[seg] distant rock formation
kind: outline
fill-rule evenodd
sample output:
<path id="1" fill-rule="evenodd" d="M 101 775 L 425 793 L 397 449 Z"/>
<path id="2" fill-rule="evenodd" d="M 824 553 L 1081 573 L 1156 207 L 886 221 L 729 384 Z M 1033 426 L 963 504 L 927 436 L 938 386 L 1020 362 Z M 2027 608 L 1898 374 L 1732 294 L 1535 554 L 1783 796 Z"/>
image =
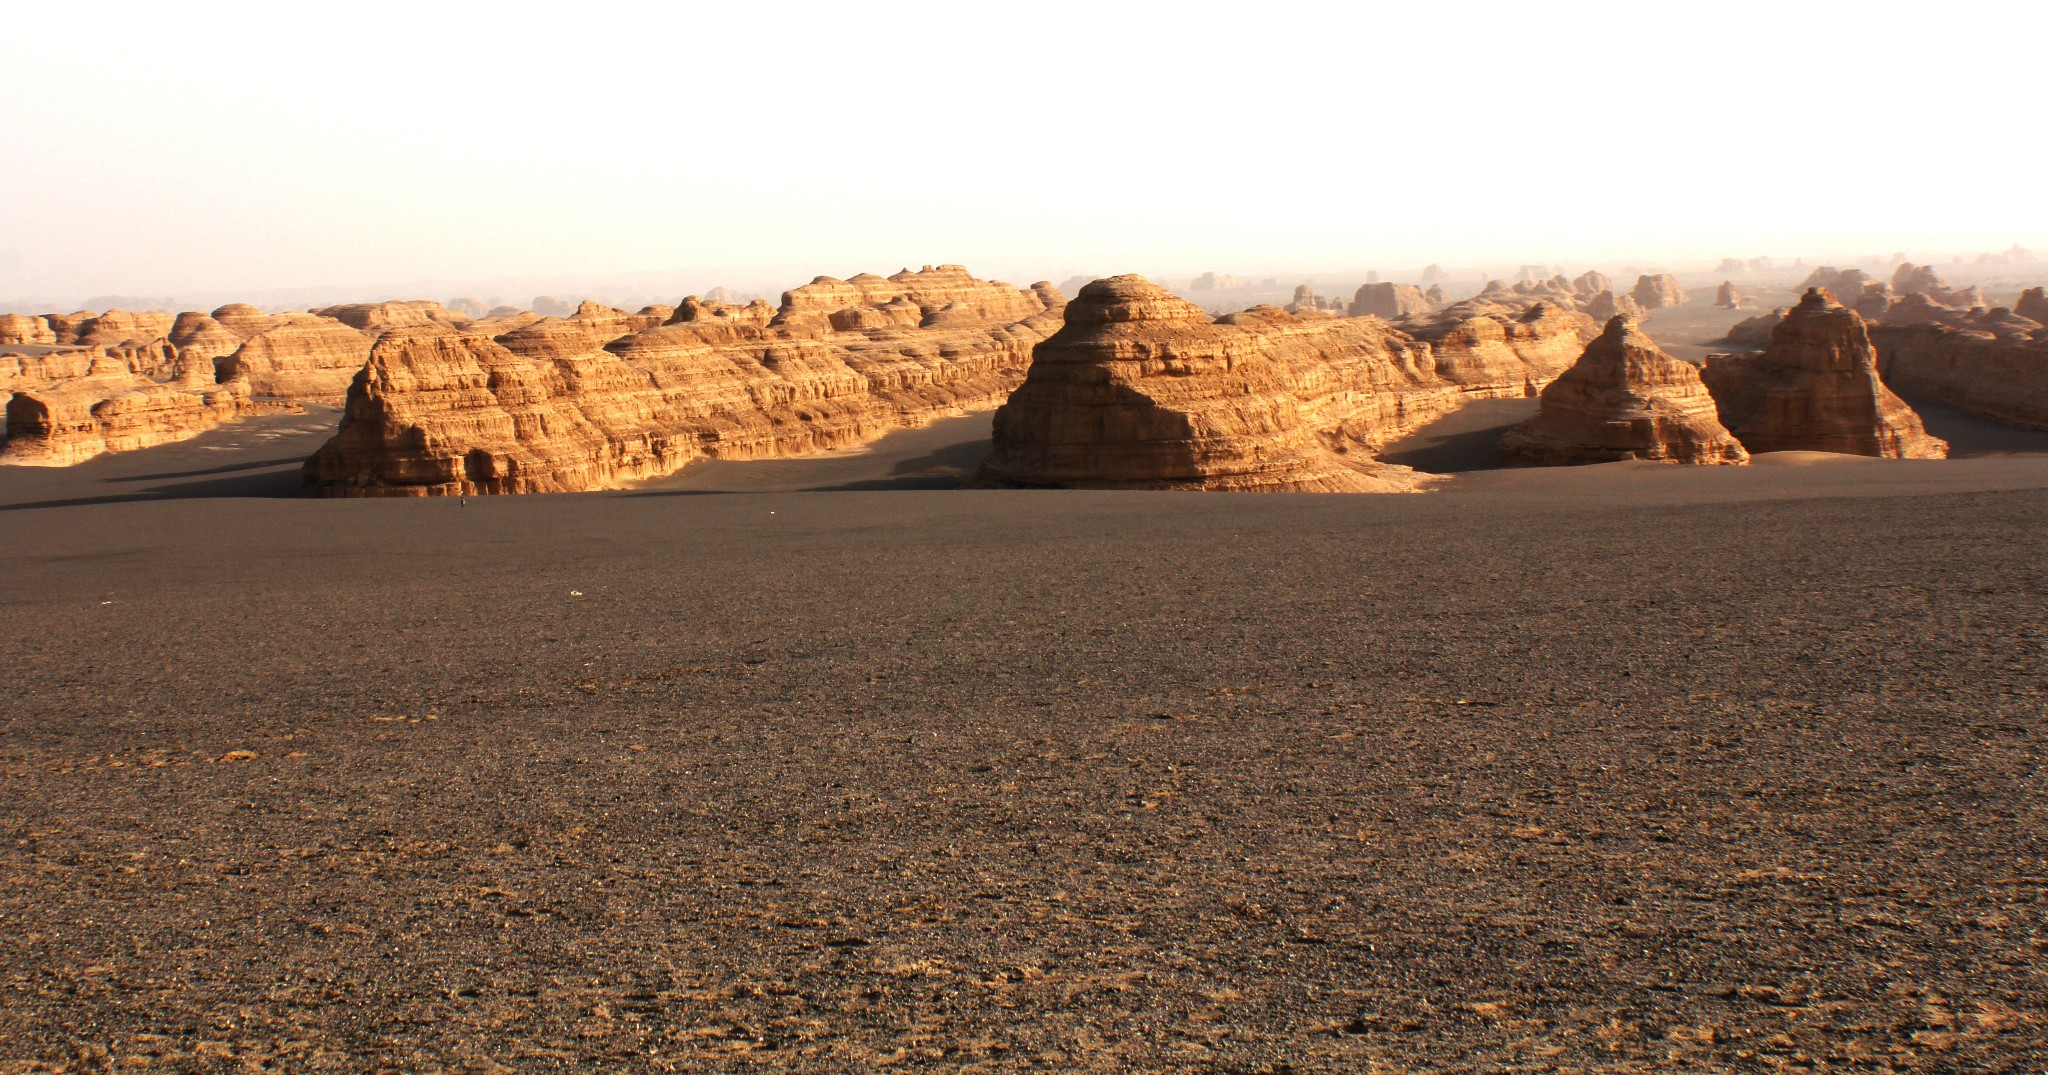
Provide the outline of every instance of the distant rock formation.
<path id="1" fill-rule="evenodd" d="M 1747 462 L 1748 453 L 1719 421 L 1716 405 L 1693 365 L 1663 353 L 1629 316 L 1616 316 L 1571 368 L 1542 390 L 1540 414 L 1510 430 L 1501 441 L 1502 454 L 1514 465 L 1575 465 L 1633 459 L 1696 464 L 1737 464 Z"/>
<path id="2" fill-rule="evenodd" d="M 1775 267 L 1773 259 L 1767 256 L 1750 258 L 1747 264 L 1750 271 L 1755 272 L 1761 272 L 1770 270 Z"/>
<path id="3" fill-rule="evenodd" d="M 1963 309 L 1988 305 L 1980 289 L 1974 286 L 1959 289 L 1951 288 L 1943 282 L 1930 265 L 1915 265 L 1903 262 L 1895 271 L 1890 285 L 1900 298 L 1912 295 L 1920 295 L 1938 304 Z"/>
<path id="4" fill-rule="evenodd" d="M 1290 314 L 1300 314 L 1306 312 L 1319 312 L 1322 308 L 1322 304 L 1311 285 L 1303 284 L 1294 289 L 1292 300 L 1285 308 Z"/>
<path id="5" fill-rule="evenodd" d="M 1919 291 L 1900 298 L 1870 331 L 1879 355 L 1879 368 L 1888 383 L 1920 400 L 1953 406 L 1979 416 L 2025 428 L 2048 429 L 2048 326 L 2048 304 L 2040 287 L 2024 291 L 2014 309 L 1959 309 L 1938 303 Z"/>
<path id="6" fill-rule="evenodd" d="M 1447 279 L 1447 273 L 1441 265 L 1433 263 L 1424 268 L 1420 276 L 1420 281 L 1422 285 L 1426 286 L 1442 282 Z"/>
<path id="7" fill-rule="evenodd" d="M 1213 272 L 1207 272 L 1191 281 L 1190 290 L 1197 291 L 1207 291 L 1233 289 L 1244 287 L 1245 281 L 1237 277 L 1229 275 L 1220 275 Z"/>
<path id="8" fill-rule="evenodd" d="M 541 295 L 534 298 L 529 306 L 532 311 L 543 316 L 566 317 L 572 314 L 578 304 L 562 297 L 551 295 Z"/>
<path id="9" fill-rule="evenodd" d="M 1671 273 L 1640 275 L 1637 283 L 1630 295 L 1642 309 L 1647 310 L 1679 306 L 1688 303 L 1691 299 Z"/>
<path id="10" fill-rule="evenodd" d="M 1878 372 L 1878 357 L 1862 319 L 1821 289 L 1811 289 L 1772 331 L 1769 344 L 1758 354 L 1711 356 L 1702 374 L 1724 422 L 1750 452 L 1811 451 L 1893 458 L 1946 458 L 1947 444 L 1927 434 L 1918 415 L 1886 387 Z"/>
<path id="11" fill-rule="evenodd" d="M 1412 285 L 1388 283 L 1367 283 L 1357 290 L 1347 312 L 1352 316 L 1372 316 L 1390 320 L 1425 313 L 1435 305 L 1420 288 Z"/>
<path id="12" fill-rule="evenodd" d="M 1854 306 L 1865 291 L 1875 280 L 1861 268 L 1840 269 L 1833 266 L 1822 266 L 1812 271 L 1798 287 L 1802 291 L 1818 288 L 1827 292 L 1845 305 Z"/>
<path id="13" fill-rule="evenodd" d="M 438 324 L 453 328 L 466 328 L 472 319 L 456 313 L 436 302 L 416 300 L 347 304 L 311 310 L 313 314 L 333 319 L 360 331 L 378 333 L 396 328 Z"/>
<path id="14" fill-rule="evenodd" d="M 2048 326 L 2048 290 L 2041 287 L 2035 287 L 2024 290 L 2013 308 L 2014 314 Z"/>
<path id="15" fill-rule="evenodd" d="M 1585 317 L 1539 301 L 1517 313 L 1497 304 L 1475 302 L 1393 324 L 1370 318 L 1307 320 L 1261 306 L 1212 322 L 1201 310 L 1136 275 L 1093 282 L 1068 306 L 1061 331 L 1037 348 L 1028 377 L 996 415 L 994 451 L 981 475 L 992 484 L 1052 487 L 1288 491 L 1401 491 L 1419 487 L 1428 477 L 1377 462 L 1370 453 L 1385 442 L 1474 398 L 1531 395 L 1570 364 L 1594 330 Z"/>
<path id="16" fill-rule="evenodd" d="M 1617 316 L 1640 318 L 1645 313 L 1632 295 L 1615 296 L 1611 290 L 1602 290 L 1584 303 L 1581 308 L 1588 316 L 1602 323 Z"/>
<path id="17" fill-rule="evenodd" d="M 1022 380 L 1032 346 L 1058 327 L 1063 298 L 1047 283 L 1028 290 L 975 279 L 964 268 L 949 265 L 891 276 L 824 277 L 788 293 L 768 324 L 701 302 L 679 304 L 669 323 L 623 336 L 597 348 L 565 355 L 563 330 L 542 321 L 500 338 L 436 325 L 390 330 L 379 339 L 350 389 L 342 428 L 305 466 L 308 491 L 325 496 L 410 496 L 567 491 L 601 488 L 672 471 L 695 459 L 787 456 L 846 447 L 945 415 L 995 406 Z"/>
<path id="18" fill-rule="evenodd" d="M 1613 287 L 1612 280 L 1605 274 L 1591 269 L 1570 281 L 1573 291 L 1588 301 L 1603 292 L 1612 292 Z M 1603 324 L 1606 319 L 1601 317 Z"/>
<path id="19" fill-rule="evenodd" d="M 1738 309 L 1743 305 L 1744 299 L 1743 293 L 1729 281 L 1724 280 L 1718 287 L 1715 300 L 1715 307 L 1726 309 Z"/>
<path id="20" fill-rule="evenodd" d="M 1426 301 L 1433 307 L 1445 305 L 1448 297 L 1440 284 L 1431 284 L 1424 294 Z"/>

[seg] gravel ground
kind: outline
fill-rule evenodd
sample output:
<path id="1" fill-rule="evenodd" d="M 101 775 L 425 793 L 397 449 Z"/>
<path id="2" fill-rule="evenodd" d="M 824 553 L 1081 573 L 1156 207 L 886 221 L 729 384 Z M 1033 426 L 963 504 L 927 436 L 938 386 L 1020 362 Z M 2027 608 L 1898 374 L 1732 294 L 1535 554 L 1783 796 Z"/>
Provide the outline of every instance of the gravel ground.
<path id="1" fill-rule="evenodd" d="M 253 498 L 291 475 L 260 423 L 185 447 L 212 467 L 153 452 L 64 472 L 0 473 L 0 1071 L 694 1071 L 915 1069 L 1113 1071 L 2041 1071 L 2048 1058 L 2048 780 L 2043 679 L 2048 457 L 1678 470 L 1628 466 L 1467 475 L 1436 495 L 1370 497 L 922 491 L 699 493 L 689 489 L 455 502 L 320 502 Z"/>

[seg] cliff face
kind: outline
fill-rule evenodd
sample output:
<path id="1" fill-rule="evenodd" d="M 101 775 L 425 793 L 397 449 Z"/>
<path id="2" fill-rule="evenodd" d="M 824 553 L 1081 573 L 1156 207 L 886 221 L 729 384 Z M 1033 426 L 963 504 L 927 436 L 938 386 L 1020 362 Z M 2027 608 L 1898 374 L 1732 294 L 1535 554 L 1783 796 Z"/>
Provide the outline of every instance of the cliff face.
<path id="1" fill-rule="evenodd" d="M 268 319 L 269 324 L 222 361 L 227 375 L 247 378 L 255 394 L 337 405 L 345 399 L 348 385 L 367 360 L 374 337 L 333 318 L 307 313 L 278 315 Z"/>
<path id="2" fill-rule="evenodd" d="M 1632 459 L 1698 464 L 1745 463 L 1749 455 L 1720 422 L 1716 406 L 1694 365 L 1664 354 L 1630 317 L 1616 316 L 1571 368 L 1542 390 L 1539 415 L 1507 432 L 1500 445 L 1505 458 L 1519 465 L 1574 465 Z"/>
<path id="3" fill-rule="evenodd" d="M 1690 298 L 1672 274 L 1642 275 L 1630 294 L 1644 310 L 1679 306 L 1689 302 Z"/>
<path id="4" fill-rule="evenodd" d="M 1811 289 L 1772 331 L 1768 346 L 1757 354 L 1713 356 L 1702 375 L 1717 404 L 1722 420 L 1751 453 L 1800 450 L 1894 458 L 1946 458 L 1947 444 L 1927 434 L 1918 415 L 1886 387 L 1878 372 L 1877 355 L 1862 319 L 1822 289 Z"/>
<path id="5" fill-rule="evenodd" d="M 685 302 L 665 324 L 585 347 L 609 328 L 579 338 L 576 318 L 538 322 L 500 337 L 430 325 L 389 331 L 379 340 L 350 388 L 342 429 L 305 466 L 309 491 L 326 496 L 407 496 L 570 491 L 601 488 L 673 471 L 694 459 L 784 456 L 844 447 L 947 414 L 995 406 L 1021 379 L 1032 347 L 1058 327 L 1062 297 L 1047 284 L 1028 290 L 977 280 L 956 265 L 889 277 L 822 278 L 787 294 L 770 324 L 751 316 L 707 316 L 709 304 Z"/>
<path id="6" fill-rule="evenodd" d="M 1871 337 L 1879 356 L 1879 368 L 1888 383 L 1914 398 L 1954 406 L 1986 418 L 2028 428 L 2048 429 L 2048 329 L 2041 320 L 2048 317 L 2048 307 L 2039 288 L 2024 292 L 2016 309 L 1964 310 L 1943 306 L 1916 292 L 1894 304 L 1883 323 L 1871 327 Z"/>
<path id="7" fill-rule="evenodd" d="M 104 364 L 82 376 L 50 382 L 39 388 L 16 391 L 6 404 L 7 438 L 0 450 L 0 464 L 68 466 L 107 452 L 134 450 L 185 439 L 239 415 L 250 401 L 247 382 L 214 383 L 212 361 L 196 357 L 188 361 L 173 383 L 163 383 Z"/>
<path id="8" fill-rule="evenodd" d="M 1519 314 L 1488 303 L 1394 324 L 1370 318 L 1301 318 L 1264 306 L 1212 321 L 1198 308 L 1135 275 L 1091 282 L 1067 308 L 1064 327 L 1036 350 L 1027 379 L 996 414 L 993 453 L 981 476 L 994 484 L 1053 487 L 1287 491 L 1400 491 L 1418 488 L 1428 477 L 1372 460 L 1371 450 L 1475 397 L 1529 394 L 1568 365 L 1594 332 L 1586 318 L 1540 302 Z"/>

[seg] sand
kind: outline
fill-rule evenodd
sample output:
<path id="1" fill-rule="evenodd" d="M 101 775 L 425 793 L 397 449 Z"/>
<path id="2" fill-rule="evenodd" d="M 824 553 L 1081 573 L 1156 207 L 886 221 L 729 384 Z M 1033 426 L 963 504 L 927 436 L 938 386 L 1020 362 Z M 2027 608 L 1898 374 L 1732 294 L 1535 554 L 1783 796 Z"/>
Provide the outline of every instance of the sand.
<path id="1" fill-rule="evenodd" d="M 861 1069 L 1139 1071 L 2039 1071 L 2048 1052 L 2043 658 L 2048 435 L 2015 433 L 1974 459 L 1686 469 L 1635 464 L 1538 471 L 1463 470 L 1438 493 L 1394 497 L 958 491 L 987 416 L 912 431 L 851 457 L 698 468 L 629 491 L 525 498 L 323 502 L 284 498 L 329 415 L 261 417 L 181 444 L 55 471 L 0 467 L 0 1070 L 101 1070 L 149 1057 L 160 1070 L 848 1071 Z M 1479 411 L 1407 444 L 1481 464 Z"/>

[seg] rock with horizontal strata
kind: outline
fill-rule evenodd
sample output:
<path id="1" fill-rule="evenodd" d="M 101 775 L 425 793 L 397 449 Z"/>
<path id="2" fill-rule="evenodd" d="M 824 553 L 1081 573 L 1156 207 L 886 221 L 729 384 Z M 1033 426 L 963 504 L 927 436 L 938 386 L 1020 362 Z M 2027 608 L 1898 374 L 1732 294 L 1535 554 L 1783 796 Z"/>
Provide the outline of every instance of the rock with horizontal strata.
<path id="1" fill-rule="evenodd" d="M 310 313 L 287 313 L 270 318 L 267 328 L 250 338 L 221 364 L 226 375 L 247 378 L 255 395 L 327 404 L 341 404 L 355 375 L 367 362 L 374 337 L 333 318 Z"/>
<path id="2" fill-rule="evenodd" d="M 1542 390 L 1539 415 L 1511 429 L 1500 442 L 1503 455 L 1513 464 L 1548 466 L 1639 460 L 1695 464 L 1737 464 L 1746 462 L 1749 454 L 1719 421 L 1717 409 L 1695 366 L 1662 352 L 1629 316 L 1615 316 L 1572 367 Z"/>
<path id="3" fill-rule="evenodd" d="M 57 338 L 46 319 L 40 316 L 14 313 L 0 314 L 0 345 L 28 345 L 53 346 L 57 344 Z"/>
<path id="4" fill-rule="evenodd" d="M 1520 313 L 1477 303 L 1391 324 L 1376 318 L 1306 319 L 1266 306 L 1216 319 L 1137 275 L 1095 281 L 1069 304 L 1063 328 L 1034 353 L 1030 375 L 996 415 L 993 453 L 980 474 L 984 482 L 1009 486 L 1251 491 L 1405 491 L 1422 487 L 1430 478 L 1371 458 L 1378 446 L 1475 398 L 1530 394 L 1569 365 L 1594 330 L 1585 317 L 1541 302 Z"/>
<path id="5" fill-rule="evenodd" d="M 409 496 L 570 491 L 603 488 L 674 471 L 694 459 L 788 456 L 847 447 L 950 414 L 994 407 L 1022 380 L 1032 346 L 1056 329 L 1063 298 L 1047 283 L 1024 289 L 976 279 L 955 265 L 889 277 L 824 278 L 789 293 L 769 324 L 747 316 L 702 316 L 712 304 L 697 303 L 694 314 L 575 354 L 513 334 L 498 338 L 436 326 L 392 330 L 376 342 L 367 364 L 350 388 L 342 428 L 305 466 L 308 491 L 325 496 Z"/>
<path id="6" fill-rule="evenodd" d="M 1752 354 L 1711 356 L 1701 376 L 1717 403 L 1721 418 L 1749 452 L 1810 451 L 1892 458 L 1946 458 L 1947 444 L 1927 434 L 1919 416 L 1883 384 L 1878 368 L 1878 356 L 1862 319 L 1822 289 L 1811 289 L 1774 329 L 1765 350 Z"/>
<path id="7" fill-rule="evenodd" d="M 246 382 L 214 383 L 210 360 L 193 358 L 171 384 L 102 366 L 87 376 L 60 380 L 14 393 L 6 405 L 7 436 L 0 448 L 0 463 L 37 466 L 69 466 L 108 452 L 128 451 L 186 439 L 240 415 L 249 398 Z"/>
<path id="8" fill-rule="evenodd" d="M 1887 383 L 1917 399 L 1953 406 L 1984 418 L 2027 428 L 2048 429 L 2048 326 L 2048 305 L 2038 288 L 2025 291 L 2015 309 L 1963 310 L 1939 304 L 1916 292 L 1900 299 L 1870 331 L 1879 356 L 1879 368 Z"/>

